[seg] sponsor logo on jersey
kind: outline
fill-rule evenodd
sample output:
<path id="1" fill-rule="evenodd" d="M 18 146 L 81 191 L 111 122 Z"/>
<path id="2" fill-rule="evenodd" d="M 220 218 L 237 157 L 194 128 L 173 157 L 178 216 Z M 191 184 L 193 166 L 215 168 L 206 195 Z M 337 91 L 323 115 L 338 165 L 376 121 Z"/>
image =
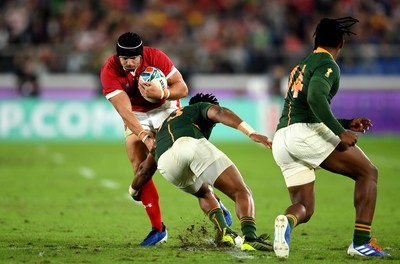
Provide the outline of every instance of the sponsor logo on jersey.
<path id="1" fill-rule="evenodd" d="M 329 78 L 330 74 L 333 72 L 332 68 L 328 68 L 326 74 L 325 72 L 325 77 Z"/>

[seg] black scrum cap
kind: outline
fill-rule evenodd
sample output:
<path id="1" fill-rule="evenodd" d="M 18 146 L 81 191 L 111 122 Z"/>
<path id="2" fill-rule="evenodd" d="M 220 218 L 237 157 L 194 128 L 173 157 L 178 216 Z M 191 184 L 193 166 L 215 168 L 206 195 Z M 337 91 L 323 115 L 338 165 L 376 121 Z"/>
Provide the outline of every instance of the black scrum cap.
<path id="1" fill-rule="evenodd" d="M 129 32 L 122 34 L 118 39 L 118 40 L 116 44 L 116 51 L 118 56 L 128 57 L 132 57 L 140 55 L 143 55 L 143 42 L 139 35 L 135 33 L 131 32 Z"/>

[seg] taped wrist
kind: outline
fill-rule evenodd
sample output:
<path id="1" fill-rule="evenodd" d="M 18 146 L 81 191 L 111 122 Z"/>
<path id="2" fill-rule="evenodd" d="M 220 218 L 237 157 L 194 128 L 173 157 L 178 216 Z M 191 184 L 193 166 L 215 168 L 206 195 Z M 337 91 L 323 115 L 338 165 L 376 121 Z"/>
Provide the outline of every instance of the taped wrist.
<path id="1" fill-rule="evenodd" d="M 143 142 L 143 144 L 150 135 L 150 134 L 144 129 L 138 133 L 139 140 L 140 138 L 142 142 Z M 144 134 L 143 138 L 142 135 L 142 134 Z"/>
<path id="2" fill-rule="evenodd" d="M 142 142 L 145 143 L 146 139 L 151 136 L 149 135 L 151 134 L 147 134 L 142 138 Z"/>
<path id="3" fill-rule="evenodd" d="M 146 131 L 144 128 L 143 130 L 139 132 L 137 136 L 140 138 L 141 138 L 141 134 L 145 133 Z"/>
<path id="4" fill-rule="evenodd" d="M 254 133 L 256 132 L 251 126 L 246 123 L 247 122 L 242 121 L 237 128 L 240 131 L 246 135 L 249 136 Z"/>
<path id="5" fill-rule="evenodd" d="M 164 99 L 167 100 L 169 98 L 170 94 L 170 93 L 169 89 L 164 89 L 162 92 L 160 100 Z"/>
<path id="6" fill-rule="evenodd" d="M 139 191 L 140 190 L 136 190 L 131 187 L 133 186 L 129 186 L 129 190 L 128 190 L 131 197 L 134 197 L 138 195 Z"/>

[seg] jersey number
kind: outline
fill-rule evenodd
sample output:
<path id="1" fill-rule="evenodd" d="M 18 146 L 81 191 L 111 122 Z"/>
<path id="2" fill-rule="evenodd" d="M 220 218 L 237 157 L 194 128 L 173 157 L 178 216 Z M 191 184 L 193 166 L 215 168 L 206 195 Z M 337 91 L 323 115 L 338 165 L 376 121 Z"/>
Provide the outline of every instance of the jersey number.
<path id="1" fill-rule="evenodd" d="M 306 66 L 304 64 L 300 71 L 299 69 L 299 65 L 292 70 L 292 71 L 290 75 L 290 79 L 289 79 L 287 91 L 285 98 L 287 97 L 287 93 L 288 93 L 289 89 L 293 92 L 293 98 L 297 98 L 298 96 L 299 91 L 302 91 L 303 85 L 303 81 L 304 73 Z M 298 75 L 295 79 L 295 76 L 298 71 Z"/>
<path id="2" fill-rule="evenodd" d="M 184 113 L 182 111 L 184 107 L 183 107 L 181 108 L 180 108 L 174 111 L 174 116 L 169 117 L 167 120 L 168 123 L 169 121 L 176 118 L 177 117 L 178 117 Z"/>

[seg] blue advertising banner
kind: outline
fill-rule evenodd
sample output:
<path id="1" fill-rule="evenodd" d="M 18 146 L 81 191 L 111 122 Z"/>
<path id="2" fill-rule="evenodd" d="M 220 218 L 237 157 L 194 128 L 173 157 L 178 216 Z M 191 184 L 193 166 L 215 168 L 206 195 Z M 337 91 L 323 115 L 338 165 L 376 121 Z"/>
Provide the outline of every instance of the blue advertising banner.
<path id="1" fill-rule="evenodd" d="M 123 123 L 109 102 L 105 99 L 89 100 L 57 100 L 19 99 L 15 100 L 0 101 L 0 140 L 26 140 L 49 139 L 63 140 L 68 139 L 83 139 L 87 140 L 100 139 L 108 139 L 123 138 Z"/>
<path id="2" fill-rule="evenodd" d="M 67 100 L 57 99 L 0 99 L 0 142 L 12 141 L 61 140 L 123 140 L 124 134 L 124 127 L 121 119 L 114 109 L 111 103 L 102 97 L 92 99 L 79 100 L 71 99 Z M 363 91 L 342 91 L 332 100 L 332 111 L 339 118 L 367 117 L 371 119 L 374 125 L 368 134 L 379 133 L 400 134 L 400 91 Z M 272 138 L 280 115 L 283 97 L 275 97 L 261 96 L 257 98 L 242 97 L 230 98 L 219 97 L 221 105 L 231 109 L 255 129 Z M 210 140 L 215 141 L 244 141 L 248 139 L 237 130 L 221 125 L 216 125 Z M 182 105 L 187 105 L 187 99 L 181 100 Z"/>
<path id="3" fill-rule="evenodd" d="M 0 141 L 47 140 L 123 140 L 124 134 L 124 127 L 121 119 L 114 109 L 111 103 L 104 98 L 97 99 L 77 100 L 64 100 L 58 99 L 54 100 L 44 99 L 24 99 L 0 100 Z M 257 107 L 251 100 L 227 100 L 224 105 L 239 113 L 250 124 L 257 128 Z M 212 136 L 212 140 L 228 141 L 247 139 L 238 131 L 221 125 L 217 125 Z M 187 104 L 186 100 L 182 100 L 183 105 Z"/>

